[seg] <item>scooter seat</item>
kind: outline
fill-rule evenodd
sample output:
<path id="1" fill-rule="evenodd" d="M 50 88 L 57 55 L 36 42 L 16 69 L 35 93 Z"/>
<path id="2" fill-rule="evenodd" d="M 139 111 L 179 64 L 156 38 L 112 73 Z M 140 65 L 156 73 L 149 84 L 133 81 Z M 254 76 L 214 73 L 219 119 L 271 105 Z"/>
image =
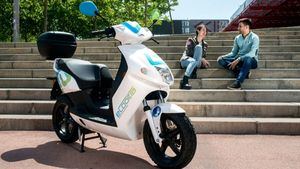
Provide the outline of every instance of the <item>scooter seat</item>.
<path id="1" fill-rule="evenodd" d="M 107 70 L 112 81 L 112 78 L 106 65 L 98 64 L 93 64 L 87 61 L 76 59 L 59 59 L 57 62 L 58 68 L 63 71 L 64 71 L 74 77 L 80 89 L 84 89 L 93 88 L 97 86 L 100 87 L 101 85 L 101 77 L 103 73 L 103 70 L 107 75 Z"/>

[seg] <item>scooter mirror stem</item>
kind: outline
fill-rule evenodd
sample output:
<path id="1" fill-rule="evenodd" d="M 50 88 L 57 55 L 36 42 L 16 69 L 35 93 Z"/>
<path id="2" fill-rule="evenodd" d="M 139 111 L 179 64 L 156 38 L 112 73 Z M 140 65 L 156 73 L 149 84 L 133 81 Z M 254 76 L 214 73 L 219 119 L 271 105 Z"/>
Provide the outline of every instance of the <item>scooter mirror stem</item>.
<path id="1" fill-rule="evenodd" d="M 97 11 L 94 12 L 96 16 L 100 16 L 99 12 Z"/>
<path id="2" fill-rule="evenodd" d="M 98 11 L 95 11 L 95 15 L 98 16 L 109 25 L 111 24 L 105 19 L 105 18 L 100 15 Z"/>
<path id="3" fill-rule="evenodd" d="M 147 28 L 149 28 L 153 27 L 156 23 L 158 20 L 154 19 L 156 20 L 153 20 L 152 24 Z"/>

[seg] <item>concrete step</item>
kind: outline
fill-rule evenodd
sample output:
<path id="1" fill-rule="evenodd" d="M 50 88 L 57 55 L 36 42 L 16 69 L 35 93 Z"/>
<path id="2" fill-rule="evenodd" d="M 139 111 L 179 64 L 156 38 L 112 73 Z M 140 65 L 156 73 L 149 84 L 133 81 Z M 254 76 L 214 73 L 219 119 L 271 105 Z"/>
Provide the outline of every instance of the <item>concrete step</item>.
<path id="1" fill-rule="evenodd" d="M 260 60 L 300 60 L 300 52 L 260 52 L 260 54 L 259 56 Z M 104 54 L 98 53 L 91 53 L 89 54 L 77 54 L 76 53 L 75 58 L 78 58 L 92 60 L 98 60 L 103 58 L 107 60 L 120 60 L 120 54 L 108 53 L 102 53 Z M 182 52 L 177 52 L 173 53 L 158 53 L 159 56 L 163 58 L 161 59 L 168 60 L 178 60 L 181 58 L 182 54 Z M 229 53 L 227 52 L 212 52 L 208 51 L 207 55 L 207 59 L 210 60 L 216 60 L 219 56 Z"/>
<path id="2" fill-rule="evenodd" d="M 244 90 L 210 89 L 198 89 L 188 90 L 172 89 L 169 96 L 168 100 L 174 102 L 300 102 L 300 90 Z M 223 103 L 226 104 L 228 103 Z"/>
<path id="3" fill-rule="evenodd" d="M 53 112 L 52 111 L 55 101 L 48 101 L 50 100 L 45 101 L 39 100 L 40 101 L 34 100 L 36 101 L 30 100 L 0 100 L 0 114 L 8 114 L 12 115 L 14 114 L 33 115 L 45 115 L 45 114 L 49 115 Z"/>
<path id="4" fill-rule="evenodd" d="M 50 96 L 51 88 L 43 88 L 39 89 L 35 88 L 0 88 L 0 100 L 45 100 L 49 101 L 50 100 Z"/>
<path id="5" fill-rule="evenodd" d="M 0 129 L 1 131 L 6 130 L 53 130 L 52 124 L 51 117 L 50 115 L 0 115 Z"/>
<path id="6" fill-rule="evenodd" d="M 156 35 L 153 37 L 157 40 L 185 40 L 189 37 L 192 37 L 196 35 L 194 34 L 179 34 L 169 35 L 165 34 L 167 35 Z M 272 39 L 283 40 L 296 39 L 300 39 L 300 35 L 283 35 L 279 34 L 275 35 L 271 34 L 265 35 L 260 35 L 258 34 L 260 38 L 260 40 L 267 40 Z M 231 36 L 226 35 L 218 35 L 218 34 L 206 36 L 205 40 L 232 40 L 239 34 L 237 33 L 232 33 Z M 84 41 L 98 41 L 98 39 L 96 38 L 92 38 L 83 40 Z M 100 41 L 116 41 L 112 38 L 108 38 L 110 39 L 103 39 Z"/>
<path id="7" fill-rule="evenodd" d="M 292 102 L 294 103 L 278 102 L 216 102 L 172 102 L 182 107 L 186 111 L 189 116 L 194 117 L 265 117 L 287 117 L 300 118 L 300 103 Z M 38 115 L 51 114 L 55 101 L 48 101 L 26 100 L 0 100 L 0 114 L 11 114 Z"/>
<path id="8" fill-rule="evenodd" d="M 72 57 L 74 58 L 93 61 L 97 61 L 108 60 L 108 61 L 115 60 L 120 60 L 121 53 L 77 53 Z M 300 60 L 300 52 L 260 52 L 259 57 L 260 60 Z M 42 57 L 38 54 L 0 54 L 0 61 L 45 61 L 45 58 Z M 182 54 L 182 52 L 175 52 L 170 53 L 158 53 L 158 54 L 162 59 L 167 60 L 177 60 L 177 61 L 181 58 Z M 216 60 L 219 56 L 227 54 L 230 51 L 226 52 L 212 52 L 208 51 L 207 54 L 207 59 L 210 60 Z"/>
<path id="9" fill-rule="evenodd" d="M 273 39 L 270 39 L 266 40 L 260 41 L 260 45 L 261 47 L 266 46 L 282 46 L 295 45 L 299 45 L 300 43 L 300 39 L 281 40 L 276 40 L 278 39 L 272 40 Z M 148 41 L 143 43 L 148 47 L 157 46 L 185 46 L 186 42 L 186 40 L 163 40 L 159 41 L 159 45 L 154 42 Z M 233 40 L 209 40 L 205 41 L 208 43 L 209 49 L 210 47 L 219 46 L 232 46 L 233 44 Z M 80 45 L 80 47 L 99 47 L 102 45 L 100 44 L 92 43 L 91 41 L 91 43 L 83 44 Z"/>
<path id="10" fill-rule="evenodd" d="M 208 118 L 194 117 L 190 117 L 191 120 L 197 134 L 203 133 L 212 134 L 265 134 L 288 135 L 300 135 L 300 118 Z M 53 130 L 52 126 L 51 117 L 50 115 L 0 115 L 0 130 Z"/>
<path id="11" fill-rule="evenodd" d="M 80 47 L 115 47 L 120 45 L 121 44 L 117 41 L 77 41 L 77 46 Z M 284 45 L 300 45 L 300 39 L 281 40 L 277 39 L 268 39 L 264 40 L 261 40 L 260 43 L 261 46 L 268 46 L 273 45 L 277 46 Z M 185 40 L 160 40 L 158 45 L 152 41 L 147 41 L 142 44 L 144 44 L 149 47 L 154 46 L 185 46 L 186 42 L 186 38 Z M 37 47 L 36 43 L 32 42 L 24 43 L 1 43 L 0 41 L 0 48 L 20 48 Z M 209 47 L 218 46 L 232 46 L 233 44 L 233 39 L 229 39 L 231 40 L 206 40 L 209 46 Z"/>
<path id="12" fill-rule="evenodd" d="M 260 40 L 273 39 L 285 40 L 294 39 L 300 39 L 300 35 L 263 35 L 259 35 L 260 39 Z M 173 36 L 165 35 L 156 35 L 158 36 L 153 37 L 158 40 L 185 40 L 189 37 L 191 37 L 192 36 L 182 35 L 183 36 L 177 35 L 171 35 Z M 224 36 L 215 36 L 217 35 L 211 36 L 207 36 L 206 39 L 209 40 L 233 40 L 234 38 L 237 34 L 231 34 L 233 35 L 228 37 Z"/>
<path id="13" fill-rule="evenodd" d="M 299 28 L 296 30 L 282 30 L 272 31 L 258 30 L 256 29 L 252 31 L 260 36 L 277 35 L 300 35 L 300 30 Z M 232 31 L 230 32 L 212 32 L 208 33 L 207 37 L 208 36 L 234 36 L 240 33 L 237 31 Z"/>
<path id="14" fill-rule="evenodd" d="M 300 118 L 211 118 L 191 117 L 191 120 L 195 129 L 197 133 L 210 134 L 264 134 L 285 135 L 300 135 Z"/>
<path id="15" fill-rule="evenodd" d="M 300 89 L 300 79 L 285 78 L 287 79 L 281 78 L 277 79 L 273 78 L 264 78 L 260 79 L 246 79 L 242 86 L 243 89 Z M 191 85 L 192 85 L 193 89 L 226 89 L 230 84 L 234 82 L 235 78 L 205 78 L 201 79 L 191 79 L 189 80 Z M 179 88 L 179 84 L 181 79 L 176 79 L 174 85 L 171 86 L 172 89 L 177 89 Z"/>
<path id="16" fill-rule="evenodd" d="M 51 69 L 0 69 L 0 78 L 38 78 L 55 77 L 55 72 Z M 251 70 L 251 79 L 260 78 L 300 78 L 300 69 L 253 69 L 255 70 Z M 234 78 L 234 74 L 224 69 L 218 68 L 211 68 L 207 69 L 198 69 L 197 72 L 197 78 Z M 172 72 L 175 78 L 180 78 L 184 75 L 185 71 L 184 69 L 172 69 Z M 118 69 L 111 69 L 111 74 L 112 72 L 113 78 L 116 74 Z"/>
<path id="17" fill-rule="evenodd" d="M 300 45 L 289 45 L 285 46 L 260 46 L 260 52 L 287 52 L 291 51 L 296 52 L 300 52 Z M 79 53 L 118 53 L 119 51 L 116 47 L 108 48 L 109 47 L 104 48 L 98 47 L 87 47 L 85 48 L 77 48 L 76 52 Z M 158 53 L 163 53 L 182 52 L 186 49 L 185 48 L 184 46 L 153 46 L 149 48 L 151 49 Z M 225 52 L 231 51 L 232 47 L 233 46 L 212 46 L 207 49 L 211 52 Z M 1 53 L 1 48 L 0 51 Z"/>
<path id="18" fill-rule="evenodd" d="M 242 86 L 243 89 L 300 89 L 300 78 L 262 78 L 260 79 L 246 79 Z M 52 81 L 48 80 L 45 78 L 0 78 L 0 88 L 52 88 Z M 205 78 L 201 79 L 190 79 L 190 83 L 194 89 L 226 89 L 228 85 L 234 82 L 235 78 Z M 174 84 L 170 87 L 173 89 L 178 89 L 181 78 L 176 78 Z"/>
<path id="19" fill-rule="evenodd" d="M 300 102 L 300 90 L 239 90 L 233 91 L 235 90 L 219 89 L 200 89 L 188 90 L 172 89 L 169 96 L 168 100 L 176 102 Z M 51 89 L 20 88 L 0 88 L 0 100 L 50 100 L 50 93 Z"/>
<path id="20" fill-rule="evenodd" d="M 115 47 L 81 47 L 77 48 L 75 53 L 119 53 L 119 49 Z M 296 52 L 300 52 L 300 45 L 288 45 L 284 46 L 260 46 L 260 52 L 289 52 L 291 51 Z M 34 47 L 30 48 L 0 48 L 0 54 L 39 54 L 38 49 Z M 151 49 L 158 53 L 173 53 L 182 52 L 186 49 L 185 48 L 184 46 L 153 46 L 149 48 Z M 233 46 L 212 46 L 208 48 L 210 52 L 226 52 L 224 53 L 231 51 L 232 47 Z"/>
<path id="21" fill-rule="evenodd" d="M 48 80 L 45 78 L 0 78 L 0 88 L 52 88 L 52 81 Z"/>
<path id="22" fill-rule="evenodd" d="M 187 112 L 189 116 L 194 117 L 252 117 L 260 117 L 264 118 L 269 117 L 291 117 L 300 118 L 300 113 L 299 109 L 300 103 L 293 102 L 289 103 L 281 102 L 173 102 L 183 108 Z"/>
<path id="23" fill-rule="evenodd" d="M 53 65 L 53 62 L 49 61 L 1 61 L 0 64 L 0 69 L 52 69 Z M 300 68 L 300 60 L 260 60 L 259 63 L 258 68 L 274 68 L 293 69 Z M 108 66 L 109 68 L 113 69 L 117 69 L 119 66 L 120 62 L 116 60 L 97 60 L 93 61 L 89 61 L 96 64 L 104 64 Z M 166 62 L 171 69 L 180 69 L 179 60 L 166 60 Z M 207 60 L 209 61 L 211 66 L 210 68 L 222 68 L 217 62 L 216 60 Z"/>
<path id="24" fill-rule="evenodd" d="M 53 62 L 51 61 L 0 61 L 0 69 L 52 69 L 53 67 Z M 114 63 L 117 61 L 112 61 L 109 63 Z M 106 61 L 104 62 L 108 63 L 110 62 Z"/>

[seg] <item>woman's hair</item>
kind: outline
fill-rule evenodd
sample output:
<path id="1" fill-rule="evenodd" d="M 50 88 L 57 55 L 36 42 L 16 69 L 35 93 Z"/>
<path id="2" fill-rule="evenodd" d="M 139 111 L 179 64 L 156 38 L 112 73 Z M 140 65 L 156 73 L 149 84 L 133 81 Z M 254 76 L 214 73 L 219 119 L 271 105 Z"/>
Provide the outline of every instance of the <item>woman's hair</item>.
<path id="1" fill-rule="evenodd" d="M 196 38 L 198 36 L 198 31 L 200 31 L 205 28 L 207 31 L 206 26 L 204 24 L 200 24 L 195 26 L 195 29 L 196 29 Z M 197 30 L 199 30 L 197 31 Z"/>

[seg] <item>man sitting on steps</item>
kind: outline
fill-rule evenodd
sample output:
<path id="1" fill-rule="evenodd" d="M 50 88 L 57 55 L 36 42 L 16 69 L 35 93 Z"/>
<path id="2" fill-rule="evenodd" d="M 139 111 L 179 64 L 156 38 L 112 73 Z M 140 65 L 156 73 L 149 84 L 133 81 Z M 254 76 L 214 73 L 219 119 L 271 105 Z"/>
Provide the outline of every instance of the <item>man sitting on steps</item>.
<path id="1" fill-rule="evenodd" d="M 249 78 L 251 73 L 249 69 L 256 69 L 258 64 L 259 39 L 259 37 L 254 33 L 250 30 L 252 25 L 251 20 L 247 18 L 244 18 L 239 20 L 238 30 L 240 34 L 239 35 L 235 37 L 232 51 L 228 54 L 223 56 L 220 56 L 217 60 L 220 65 L 226 69 L 231 70 L 235 74 L 236 78 L 235 82 L 228 86 L 229 89 L 241 89 L 241 84 L 244 82 L 245 78 Z"/>

